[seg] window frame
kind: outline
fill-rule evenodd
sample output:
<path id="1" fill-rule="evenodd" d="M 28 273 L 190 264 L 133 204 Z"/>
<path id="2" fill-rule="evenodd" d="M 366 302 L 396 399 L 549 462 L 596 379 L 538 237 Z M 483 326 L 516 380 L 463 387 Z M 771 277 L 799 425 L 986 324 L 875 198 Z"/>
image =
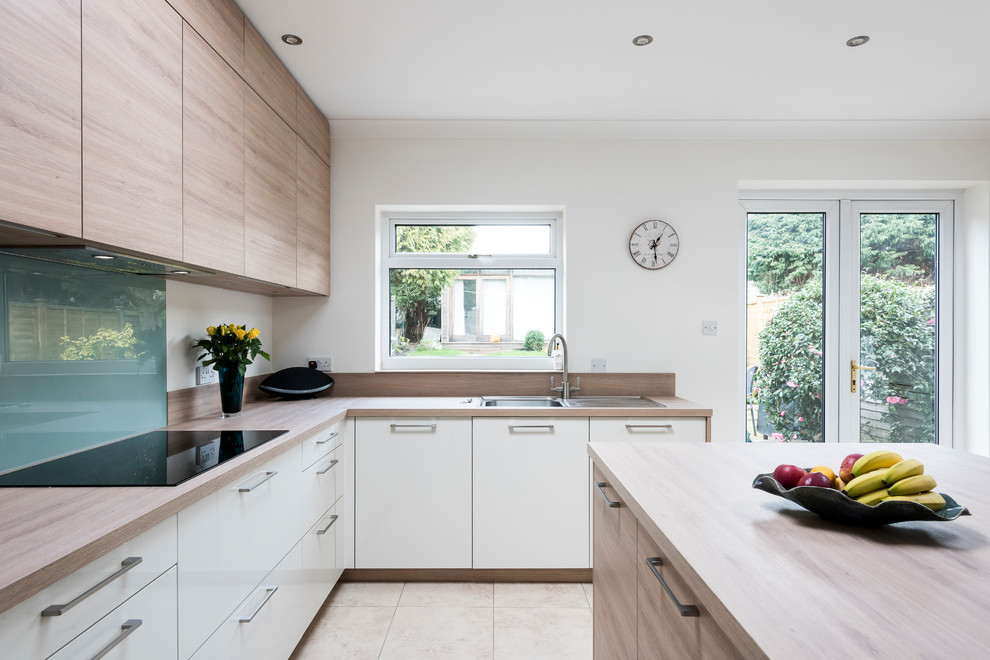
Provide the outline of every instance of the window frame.
<path id="1" fill-rule="evenodd" d="M 545 269 L 554 271 L 554 318 L 555 332 L 564 333 L 564 209 L 559 206 L 429 206 L 380 206 L 375 209 L 378 217 L 378 266 L 376 270 L 376 371 L 409 371 L 432 370 L 455 371 L 548 371 L 553 369 L 553 358 L 487 357 L 474 356 L 444 357 L 390 356 L 390 316 L 389 271 L 394 268 L 430 268 L 478 270 L 501 269 Z M 429 225 L 549 225 L 551 234 L 549 254 L 495 254 L 489 255 L 396 253 L 395 248 L 395 226 L 408 224 Z"/>

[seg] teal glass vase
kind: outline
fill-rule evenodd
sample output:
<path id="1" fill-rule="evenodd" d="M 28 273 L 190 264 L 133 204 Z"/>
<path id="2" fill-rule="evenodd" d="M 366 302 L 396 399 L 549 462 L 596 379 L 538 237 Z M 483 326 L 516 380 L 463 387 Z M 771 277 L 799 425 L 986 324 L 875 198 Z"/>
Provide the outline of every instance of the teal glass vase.
<path id="1" fill-rule="evenodd" d="M 224 416 L 232 416 L 241 412 L 243 397 L 244 375 L 241 371 L 239 363 L 222 361 L 216 363 L 214 368 L 218 372 L 222 414 Z"/>

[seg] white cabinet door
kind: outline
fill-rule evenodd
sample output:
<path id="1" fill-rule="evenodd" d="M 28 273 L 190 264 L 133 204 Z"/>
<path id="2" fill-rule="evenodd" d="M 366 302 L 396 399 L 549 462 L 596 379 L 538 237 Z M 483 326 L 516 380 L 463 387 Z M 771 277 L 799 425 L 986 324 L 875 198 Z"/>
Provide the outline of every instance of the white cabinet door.
<path id="1" fill-rule="evenodd" d="M 334 506 L 329 509 L 306 534 L 301 541 L 303 557 L 303 608 L 306 621 L 310 621 L 320 608 L 341 575 L 343 570 L 345 533 L 343 521 L 341 517 L 343 507 Z"/>
<path id="2" fill-rule="evenodd" d="M 473 419 L 474 470 L 473 502 L 474 506 L 473 568 L 589 568 L 589 465 L 587 453 L 588 418 L 504 418 L 490 417 Z"/>
<path id="3" fill-rule="evenodd" d="M 702 417 L 626 417 L 622 418 L 590 418 L 590 442 L 698 442 L 702 443 L 706 441 L 706 419 Z"/>
<path id="4" fill-rule="evenodd" d="M 360 418 L 355 421 L 355 568 L 471 568 L 471 548 L 471 421 L 467 418 L 424 418 L 397 419 L 377 418 Z"/>
<path id="5" fill-rule="evenodd" d="M 340 459 L 343 454 L 342 447 L 331 452 L 305 469 L 302 475 L 302 524 L 306 530 L 316 523 L 326 510 L 338 500 L 338 491 L 342 490 L 343 478 L 343 466 Z M 300 531 L 300 536 L 305 532 Z M 338 480 L 342 483 L 338 486 Z"/>

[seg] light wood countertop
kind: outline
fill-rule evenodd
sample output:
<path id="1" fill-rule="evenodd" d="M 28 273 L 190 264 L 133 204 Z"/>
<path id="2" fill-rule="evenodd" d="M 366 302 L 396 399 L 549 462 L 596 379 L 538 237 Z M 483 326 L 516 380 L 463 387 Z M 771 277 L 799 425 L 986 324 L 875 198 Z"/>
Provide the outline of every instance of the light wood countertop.
<path id="1" fill-rule="evenodd" d="M 223 418 L 218 414 L 171 425 L 165 428 L 179 430 L 286 429 L 289 433 L 175 487 L 146 487 L 0 488 L 0 609 L 0 613 L 229 483 L 249 475 L 268 460 L 345 416 L 621 416 L 711 416 L 713 411 L 676 397 L 654 397 L 668 407 L 644 409 L 480 409 L 477 397 L 330 397 L 299 401 L 267 401 L 246 403 L 240 416 Z"/>
<path id="2" fill-rule="evenodd" d="M 944 658 L 986 657 L 990 652 L 990 629 L 986 621 L 990 598 L 986 580 L 990 572 L 990 496 L 990 459 L 933 445 L 786 444 L 644 444 L 590 443 L 589 454 L 658 545 L 674 548 L 671 564 L 689 565 L 696 579 L 724 605 L 724 610 L 712 614 L 751 657 L 790 658 L 881 657 Z M 830 522 L 786 500 L 752 488 L 753 479 L 782 463 L 838 467 L 844 455 L 889 447 L 905 456 L 919 458 L 940 484 L 936 490 L 947 493 L 973 513 L 951 522 L 909 522 L 872 528 L 858 528 Z"/>

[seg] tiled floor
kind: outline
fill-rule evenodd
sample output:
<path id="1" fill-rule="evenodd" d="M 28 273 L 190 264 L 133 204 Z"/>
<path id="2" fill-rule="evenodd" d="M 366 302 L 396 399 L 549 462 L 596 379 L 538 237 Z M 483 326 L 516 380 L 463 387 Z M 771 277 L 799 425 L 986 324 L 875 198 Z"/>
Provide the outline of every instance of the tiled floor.
<path id="1" fill-rule="evenodd" d="M 350 583 L 338 584 L 289 660 L 448 658 L 458 660 L 481 658 L 500 660 L 505 659 L 578 660 L 592 657 L 592 585 L 576 583 Z"/>

